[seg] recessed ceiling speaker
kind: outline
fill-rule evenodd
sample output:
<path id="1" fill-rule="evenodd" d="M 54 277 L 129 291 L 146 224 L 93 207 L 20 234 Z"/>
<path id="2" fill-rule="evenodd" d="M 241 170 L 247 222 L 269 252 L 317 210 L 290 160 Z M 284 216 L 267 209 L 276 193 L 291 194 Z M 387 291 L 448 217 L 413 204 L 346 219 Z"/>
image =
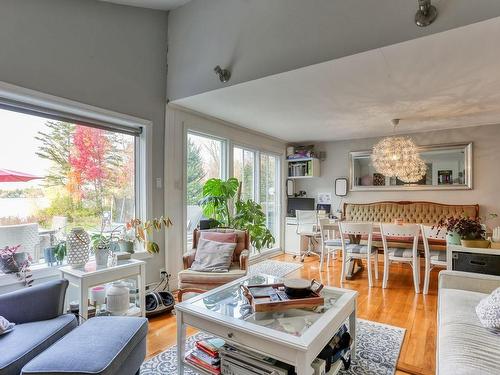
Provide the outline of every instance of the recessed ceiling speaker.
<path id="1" fill-rule="evenodd" d="M 424 27 L 428 26 L 434 22 L 437 17 L 438 12 L 435 6 L 431 4 L 431 0 L 418 0 L 418 10 L 415 15 L 415 21 L 416 25 L 420 27 Z"/>

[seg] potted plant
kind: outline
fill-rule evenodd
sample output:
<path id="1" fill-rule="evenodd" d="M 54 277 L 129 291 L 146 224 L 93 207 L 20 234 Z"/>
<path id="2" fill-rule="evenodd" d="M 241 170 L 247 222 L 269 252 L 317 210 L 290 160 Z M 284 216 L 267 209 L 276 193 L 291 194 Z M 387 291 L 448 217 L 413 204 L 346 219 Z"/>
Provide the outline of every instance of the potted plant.
<path id="1" fill-rule="evenodd" d="M 60 241 L 54 248 L 54 255 L 58 265 L 60 265 L 62 264 L 67 252 L 67 246 L 66 241 Z"/>
<path id="2" fill-rule="evenodd" d="M 119 248 L 120 251 L 125 252 L 132 254 L 134 253 L 134 243 L 136 238 L 134 229 L 128 229 L 124 226 L 118 238 L 117 244 Z"/>
<path id="3" fill-rule="evenodd" d="M 449 218 L 442 219 L 434 226 L 438 228 L 438 234 L 441 229 L 446 229 L 446 240 L 448 244 L 455 245 L 461 245 L 461 240 L 460 236 L 455 229 L 459 219 L 458 217 L 447 217 Z"/>
<path id="4" fill-rule="evenodd" d="M 255 250 L 260 251 L 264 248 L 272 246 L 275 240 L 272 234 L 266 225 L 266 216 L 260 205 L 252 200 L 241 201 L 241 183 L 235 178 L 231 178 L 225 181 L 220 179 L 213 178 L 208 180 L 203 187 L 203 198 L 200 203 L 202 207 L 204 216 L 213 219 L 217 226 L 243 230 L 248 230 L 251 244 Z"/>
<path id="5" fill-rule="evenodd" d="M 107 266 L 110 249 L 111 240 L 110 237 L 105 235 L 101 233 L 92 234 L 90 240 L 91 248 L 95 255 L 96 266 Z"/>
<path id="6" fill-rule="evenodd" d="M 30 268 L 31 264 L 31 256 L 27 253 L 18 251 L 21 247 L 21 245 L 11 247 L 7 246 L 3 249 L 0 249 L 0 262 L 1 270 L 5 273 L 15 273 L 17 278 L 26 286 L 30 287 L 33 282 L 31 270 Z"/>
<path id="7" fill-rule="evenodd" d="M 144 243 L 144 247 L 147 252 L 151 254 L 159 253 L 160 249 L 158 244 L 150 239 L 150 237 L 154 231 L 159 231 L 164 228 L 168 228 L 173 225 L 173 224 L 170 218 L 161 216 L 160 218 L 154 218 L 143 222 L 139 219 L 131 219 L 126 225 L 127 230 L 134 230 L 136 239 L 140 242 Z"/>
<path id="8" fill-rule="evenodd" d="M 441 228 L 446 228 L 448 234 L 451 232 L 456 233 L 460 238 L 461 245 L 465 247 L 480 248 L 488 248 L 490 245 L 490 241 L 485 239 L 486 232 L 485 227 L 481 222 L 481 218 L 473 219 L 467 217 L 451 218 L 451 217 L 439 222 L 437 226 Z M 496 216 L 493 214 L 489 216 Z"/>

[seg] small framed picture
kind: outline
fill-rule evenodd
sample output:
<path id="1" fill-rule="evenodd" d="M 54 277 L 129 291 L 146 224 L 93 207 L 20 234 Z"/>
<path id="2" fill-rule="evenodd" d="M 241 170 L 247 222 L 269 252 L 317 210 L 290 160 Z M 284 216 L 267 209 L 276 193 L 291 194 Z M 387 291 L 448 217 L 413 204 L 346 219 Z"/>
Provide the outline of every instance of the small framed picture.
<path id="1" fill-rule="evenodd" d="M 348 182 L 347 178 L 337 178 L 335 181 L 335 195 L 338 196 L 342 197 L 347 195 L 347 186 Z"/>

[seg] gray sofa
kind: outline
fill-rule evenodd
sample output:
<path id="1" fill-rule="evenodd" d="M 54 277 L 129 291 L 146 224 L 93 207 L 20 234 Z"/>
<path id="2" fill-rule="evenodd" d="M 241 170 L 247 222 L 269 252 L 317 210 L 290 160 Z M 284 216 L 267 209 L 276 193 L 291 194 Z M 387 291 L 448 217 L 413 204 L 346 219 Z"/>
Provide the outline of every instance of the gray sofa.
<path id="1" fill-rule="evenodd" d="M 16 323 L 15 330 L 0 337 L 0 375 L 18 375 L 25 364 L 45 350 L 72 330 L 77 327 L 77 321 L 75 316 L 71 314 L 63 314 L 64 300 L 68 284 L 67 280 L 56 280 L 14 292 L 0 295 L 0 316 L 4 316 L 8 321 Z"/>
<path id="2" fill-rule="evenodd" d="M 476 314 L 475 309 L 480 300 L 500 286 L 500 277 L 487 275 L 454 271 L 442 271 L 439 275 L 438 320 L 437 359 L 436 375 L 467 375 L 476 374 L 487 375 L 500 374 L 500 334 L 493 333 L 482 326 Z"/>

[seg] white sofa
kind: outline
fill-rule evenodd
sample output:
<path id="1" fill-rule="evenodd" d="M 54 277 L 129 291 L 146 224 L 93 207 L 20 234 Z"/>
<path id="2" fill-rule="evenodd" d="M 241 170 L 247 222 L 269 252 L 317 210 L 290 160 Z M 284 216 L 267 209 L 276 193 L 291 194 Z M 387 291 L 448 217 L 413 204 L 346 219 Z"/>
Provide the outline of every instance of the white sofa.
<path id="1" fill-rule="evenodd" d="M 482 326 L 475 312 L 475 308 L 479 301 L 500 286 L 500 277 L 487 275 L 454 271 L 442 271 L 439 275 L 438 322 L 437 357 L 436 374 L 441 375 L 495 375 L 500 374 L 500 336 L 489 331 Z"/>

